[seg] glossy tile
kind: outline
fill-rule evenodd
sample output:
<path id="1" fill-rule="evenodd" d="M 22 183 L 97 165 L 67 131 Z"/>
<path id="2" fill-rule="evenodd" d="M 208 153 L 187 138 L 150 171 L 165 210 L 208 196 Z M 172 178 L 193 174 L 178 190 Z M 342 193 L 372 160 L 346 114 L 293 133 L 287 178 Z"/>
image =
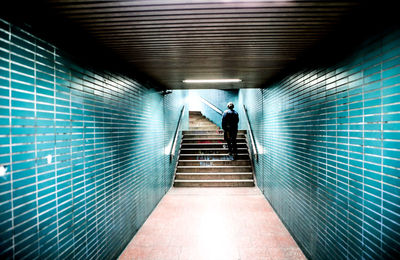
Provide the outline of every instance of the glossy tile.
<path id="1" fill-rule="evenodd" d="M 119 259 L 227 259 L 306 259 L 297 245 L 262 194 L 257 188 L 172 188 L 162 200 L 121 255 Z"/>

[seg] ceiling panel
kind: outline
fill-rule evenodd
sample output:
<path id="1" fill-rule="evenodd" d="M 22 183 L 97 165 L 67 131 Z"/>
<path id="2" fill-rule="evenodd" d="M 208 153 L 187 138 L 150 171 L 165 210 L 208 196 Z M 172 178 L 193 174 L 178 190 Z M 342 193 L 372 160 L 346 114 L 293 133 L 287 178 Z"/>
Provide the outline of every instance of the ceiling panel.
<path id="1" fill-rule="evenodd" d="M 176 0 L 117 1 L 87 0 L 47 0 L 50 7 L 66 19 L 74 23 L 116 55 L 162 84 L 168 89 L 191 88 L 225 88 L 259 87 L 293 63 L 306 51 L 314 46 L 335 29 L 342 19 L 352 12 L 359 5 L 357 1 L 262 1 L 194 0 L 190 1 Z M 183 84 L 182 80 L 189 79 L 220 78 L 239 78 L 243 81 L 237 84 L 199 85 Z"/>

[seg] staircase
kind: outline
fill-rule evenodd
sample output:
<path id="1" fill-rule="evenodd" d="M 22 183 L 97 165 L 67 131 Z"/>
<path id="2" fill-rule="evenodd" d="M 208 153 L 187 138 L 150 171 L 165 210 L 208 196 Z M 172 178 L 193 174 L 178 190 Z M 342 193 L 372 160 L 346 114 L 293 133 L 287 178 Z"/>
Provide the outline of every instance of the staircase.
<path id="1" fill-rule="evenodd" d="M 246 130 L 239 130 L 237 138 L 238 152 L 237 160 L 232 160 L 228 153 L 228 148 L 223 148 L 226 144 L 223 139 L 223 131 L 216 125 L 203 116 L 200 111 L 189 111 L 189 131 L 183 131 L 183 136 L 178 164 L 176 171 L 174 185 L 176 187 L 250 187 L 254 186 L 253 174 L 245 136 Z"/>

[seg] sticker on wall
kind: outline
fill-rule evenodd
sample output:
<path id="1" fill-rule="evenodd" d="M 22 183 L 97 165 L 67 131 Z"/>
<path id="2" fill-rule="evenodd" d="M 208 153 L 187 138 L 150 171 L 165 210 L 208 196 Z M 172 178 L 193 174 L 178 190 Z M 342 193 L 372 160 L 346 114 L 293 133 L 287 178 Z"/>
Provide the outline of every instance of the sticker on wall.
<path id="1" fill-rule="evenodd" d="M 6 175 L 7 171 L 7 167 L 6 167 L 2 165 L 0 165 L 0 177 L 2 177 Z"/>
<path id="2" fill-rule="evenodd" d="M 47 162 L 49 165 L 52 161 L 52 155 L 50 154 L 46 156 Z"/>

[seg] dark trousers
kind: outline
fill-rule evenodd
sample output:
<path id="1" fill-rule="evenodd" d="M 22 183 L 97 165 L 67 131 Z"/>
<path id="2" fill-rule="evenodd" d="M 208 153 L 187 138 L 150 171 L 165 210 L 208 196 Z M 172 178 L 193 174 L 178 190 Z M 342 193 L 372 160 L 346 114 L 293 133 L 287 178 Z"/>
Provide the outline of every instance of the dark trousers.
<path id="1" fill-rule="evenodd" d="M 237 130 L 227 130 L 229 131 L 224 131 L 224 138 L 228 145 L 229 153 L 237 154 L 237 144 L 236 140 L 237 134 Z"/>

